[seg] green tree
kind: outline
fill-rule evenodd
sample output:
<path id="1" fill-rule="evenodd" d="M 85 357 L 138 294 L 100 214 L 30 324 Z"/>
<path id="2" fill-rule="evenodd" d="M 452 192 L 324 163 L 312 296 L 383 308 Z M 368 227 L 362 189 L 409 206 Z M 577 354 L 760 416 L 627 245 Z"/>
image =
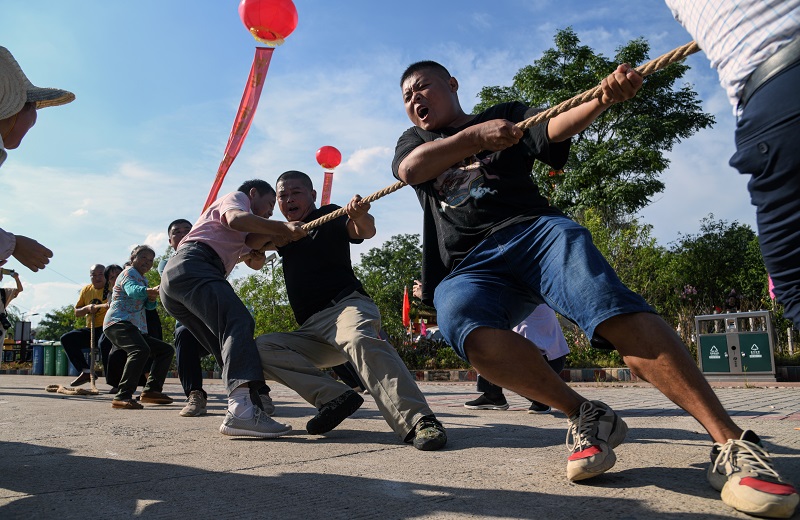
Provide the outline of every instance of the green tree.
<path id="1" fill-rule="evenodd" d="M 36 338 L 40 340 L 45 340 L 58 341 L 62 335 L 74 329 L 86 327 L 85 317 L 75 317 L 75 309 L 73 305 L 67 305 L 49 312 L 41 319 L 36 329 Z"/>
<path id="2" fill-rule="evenodd" d="M 403 336 L 402 314 L 403 290 L 407 286 L 410 294 L 414 279 L 420 278 L 422 257 L 419 234 L 394 235 L 381 246 L 370 250 L 362 255 L 360 263 L 354 267 L 356 274 L 379 308 L 381 314 L 383 327 L 391 337 L 399 337 Z"/>
<path id="3" fill-rule="evenodd" d="M 624 215 L 634 214 L 649 203 L 652 196 L 665 188 L 659 176 L 670 164 L 663 152 L 670 151 L 677 142 L 714 123 L 713 115 L 702 112 L 698 96 L 688 84 L 676 89 L 675 83 L 684 76 L 689 67 L 677 62 L 646 78 L 643 87 L 633 99 L 613 106 L 607 110 L 588 128 L 573 138 L 572 150 L 564 172 L 552 172 L 541 162 L 535 163 L 533 175 L 542 193 L 554 205 L 573 216 L 588 208 L 599 210 L 604 220 L 613 221 Z M 480 101 L 475 110 L 482 110 L 499 102 L 520 101 L 532 107 L 547 108 L 596 86 L 622 62 L 637 65 L 647 62 L 650 49 L 649 43 L 641 38 L 633 40 L 619 48 L 611 61 L 582 44 L 572 27 L 555 32 L 555 47 L 545 51 L 541 58 L 519 70 L 510 87 L 494 86 L 484 87 L 479 95 Z"/>
<path id="4" fill-rule="evenodd" d="M 735 222 L 729 223 L 722 220 L 715 220 L 711 214 L 702 220 L 700 232 L 695 235 L 681 235 L 671 248 L 673 261 L 671 269 L 676 277 L 675 292 L 685 294 L 687 285 L 691 287 L 692 297 L 696 302 L 696 311 L 705 314 L 712 313 L 715 307 L 724 307 L 724 300 L 732 289 L 739 293 L 741 309 L 746 310 L 768 308 L 767 274 L 760 251 L 756 234 L 750 226 Z"/>
<path id="5" fill-rule="evenodd" d="M 255 321 L 255 336 L 272 332 L 282 332 L 294 330 L 298 326 L 288 300 L 282 268 L 271 261 L 261 270 L 248 276 L 233 281 L 233 286 L 237 294 L 251 312 Z"/>
<path id="6" fill-rule="evenodd" d="M 664 247 L 658 245 L 656 240 L 652 235 L 652 225 L 642 223 L 637 219 L 631 219 L 624 223 L 616 222 L 612 224 L 604 221 L 599 212 L 591 209 L 583 213 L 580 222 L 590 231 L 594 243 L 616 272 L 622 282 L 632 290 L 640 295 L 657 310 L 663 312 L 668 305 L 670 289 L 673 283 L 669 270 L 670 255 Z"/>

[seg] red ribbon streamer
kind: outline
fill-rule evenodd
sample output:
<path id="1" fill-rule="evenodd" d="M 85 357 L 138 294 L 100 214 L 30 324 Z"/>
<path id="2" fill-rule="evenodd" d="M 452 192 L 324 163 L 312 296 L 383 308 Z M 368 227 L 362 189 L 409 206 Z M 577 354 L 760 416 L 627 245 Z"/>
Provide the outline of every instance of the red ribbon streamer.
<path id="1" fill-rule="evenodd" d="M 321 206 L 330 204 L 331 194 L 332 189 L 333 171 L 325 171 L 324 174 L 323 190 L 322 191 Z"/>
<path id="2" fill-rule="evenodd" d="M 273 48 L 257 47 L 248 79 L 223 157 L 203 209 L 204 212 L 209 206 L 216 199 L 227 172 L 239 152 L 246 137 L 253 119 L 261 93 L 266 75 L 272 56 Z"/>

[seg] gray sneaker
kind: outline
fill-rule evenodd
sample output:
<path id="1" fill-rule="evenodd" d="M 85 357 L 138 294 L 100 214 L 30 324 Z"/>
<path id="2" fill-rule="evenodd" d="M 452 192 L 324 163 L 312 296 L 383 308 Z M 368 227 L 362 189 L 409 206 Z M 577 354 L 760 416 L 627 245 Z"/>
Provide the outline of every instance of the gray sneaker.
<path id="1" fill-rule="evenodd" d="M 275 406 L 272 399 L 269 394 L 269 391 L 263 392 L 259 391 L 259 395 L 264 412 L 269 416 L 273 416 L 275 412 Z"/>
<path id="2" fill-rule="evenodd" d="M 567 468 L 567 478 L 572 481 L 582 480 L 599 475 L 613 467 L 617 459 L 613 451 L 624 439 L 628 429 L 626 423 L 607 405 L 599 401 L 586 401 L 581 406 L 578 413 L 569 418 L 569 429 L 567 433 L 567 445 L 571 453 L 568 459 Z"/>
<path id="3" fill-rule="evenodd" d="M 206 414 L 207 399 L 206 398 L 201 390 L 192 390 L 187 398 L 187 402 L 183 409 L 180 411 L 180 415 L 186 417 L 194 417 L 204 415 Z"/>
<path id="4" fill-rule="evenodd" d="M 220 433 L 231 436 L 243 436 L 263 438 L 275 438 L 285 434 L 292 430 L 291 426 L 279 423 L 275 421 L 261 411 L 258 407 L 254 407 L 254 414 L 252 418 L 246 420 L 235 417 L 229 410 L 224 420 L 220 427 Z"/>

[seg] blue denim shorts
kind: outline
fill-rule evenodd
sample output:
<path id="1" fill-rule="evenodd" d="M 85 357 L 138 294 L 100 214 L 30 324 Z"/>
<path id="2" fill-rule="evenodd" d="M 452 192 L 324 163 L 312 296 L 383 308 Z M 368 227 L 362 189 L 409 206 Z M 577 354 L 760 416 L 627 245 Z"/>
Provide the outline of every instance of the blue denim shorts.
<path id="1" fill-rule="evenodd" d="M 467 256 L 436 288 L 434 299 L 440 331 L 459 356 L 467 360 L 464 345 L 467 336 L 478 327 L 510 329 L 529 315 L 537 304 L 545 304 L 577 324 L 591 339 L 598 324 L 616 315 L 640 312 L 655 312 L 641 297 L 626 287 L 593 243 L 588 230 L 564 216 L 547 215 L 499 230 L 482 241 Z"/>

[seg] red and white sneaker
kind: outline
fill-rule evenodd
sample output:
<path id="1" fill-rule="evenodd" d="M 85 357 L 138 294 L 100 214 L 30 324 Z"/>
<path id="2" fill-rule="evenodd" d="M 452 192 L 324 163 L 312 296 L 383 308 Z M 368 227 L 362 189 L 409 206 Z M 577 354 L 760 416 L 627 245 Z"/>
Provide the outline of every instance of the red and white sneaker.
<path id="1" fill-rule="evenodd" d="M 783 480 L 773 467 L 770 455 L 760 443 L 760 439 L 753 431 L 745 430 L 740 439 L 732 439 L 723 444 L 715 443 L 711 453 L 712 462 L 707 473 L 708 480 L 715 489 L 721 492 L 721 497 L 724 503 L 739 511 L 757 516 L 773 518 L 791 518 L 800 500 L 797 490 L 789 483 Z"/>
<path id="2" fill-rule="evenodd" d="M 603 473 L 612 467 L 617 462 L 613 449 L 623 442 L 628 430 L 626 423 L 607 405 L 599 401 L 587 401 L 582 404 L 577 414 L 569 418 L 569 429 L 567 435 L 567 446 L 572 454 L 568 457 L 567 470 L 567 478 L 572 481 L 587 479 Z"/>

